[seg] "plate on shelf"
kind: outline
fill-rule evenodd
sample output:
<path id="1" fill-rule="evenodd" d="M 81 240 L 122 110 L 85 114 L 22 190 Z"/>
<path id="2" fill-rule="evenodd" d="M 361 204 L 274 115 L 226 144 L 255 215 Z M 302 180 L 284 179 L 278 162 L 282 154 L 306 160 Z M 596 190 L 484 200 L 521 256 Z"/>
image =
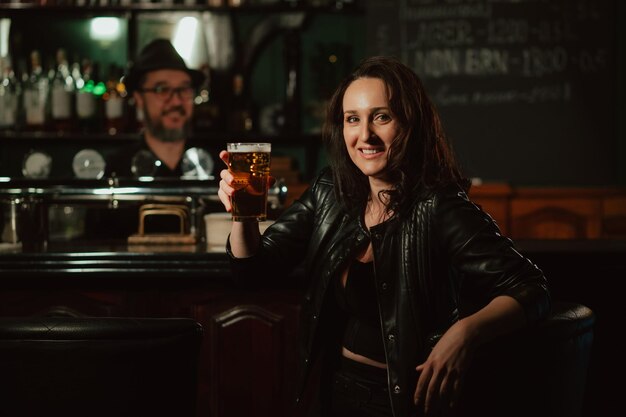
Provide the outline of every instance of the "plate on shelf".
<path id="1" fill-rule="evenodd" d="M 44 179 L 49 177 L 51 171 L 52 161 L 52 157 L 43 151 L 32 150 L 25 155 L 22 166 L 22 172 L 25 178 Z"/>
<path id="2" fill-rule="evenodd" d="M 95 150 L 91 149 L 83 149 L 74 156 L 72 164 L 73 171 L 77 178 L 84 179 L 99 179 L 103 177 L 105 171 L 106 163 L 101 154 Z"/>
<path id="3" fill-rule="evenodd" d="M 205 149 L 193 147 L 186 150 L 181 161 L 181 166 L 183 174 L 183 178 L 188 179 L 197 179 L 202 180 L 213 179 L 212 173 L 214 166 L 214 161 L 210 154 Z"/>

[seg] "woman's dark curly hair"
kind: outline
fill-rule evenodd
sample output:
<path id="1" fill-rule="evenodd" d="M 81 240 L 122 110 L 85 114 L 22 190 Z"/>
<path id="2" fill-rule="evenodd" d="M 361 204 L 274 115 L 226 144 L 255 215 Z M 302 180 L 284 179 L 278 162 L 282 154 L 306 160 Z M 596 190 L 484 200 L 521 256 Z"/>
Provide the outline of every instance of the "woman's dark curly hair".
<path id="1" fill-rule="evenodd" d="M 348 153 L 343 136 L 343 100 L 346 90 L 353 81 L 362 78 L 376 78 L 382 80 L 386 87 L 391 111 L 399 125 L 399 135 L 394 138 L 390 147 L 386 170 L 388 179 L 393 185 L 393 189 L 385 191 L 388 210 L 401 213 L 409 207 L 415 192 L 432 190 L 438 187 L 453 183 L 464 184 L 465 182 L 458 167 L 452 150 L 444 133 L 439 115 L 434 105 L 428 96 L 419 77 L 408 67 L 393 57 L 377 56 L 363 60 L 352 74 L 342 81 L 331 98 L 327 111 L 323 134 L 335 180 L 335 190 L 340 201 L 347 207 L 362 207 L 367 202 L 370 192 L 368 179 L 353 163 Z"/>

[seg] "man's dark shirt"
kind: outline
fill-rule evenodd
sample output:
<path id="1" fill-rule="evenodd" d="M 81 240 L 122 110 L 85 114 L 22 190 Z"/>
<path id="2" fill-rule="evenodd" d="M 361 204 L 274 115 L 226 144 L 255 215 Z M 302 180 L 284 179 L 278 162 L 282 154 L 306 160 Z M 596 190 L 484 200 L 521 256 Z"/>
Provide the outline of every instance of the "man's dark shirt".
<path id="1" fill-rule="evenodd" d="M 138 175 L 133 174 L 131 167 L 134 156 L 141 151 L 149 152 L 153 156 L 155 161 L 158 159 L 150 149 L 147 144 L 144 137 L 139 141 L 131 145 L 121 149 L 109 157 L 106 163 L 105 173 L 105 177 L 109 177 L 114 176 L 118 178 L 134 178 Z M 174 170 L 171 169 L 166 165 L 162 163 L 155 167 L 154 173 L 148 176 L 158 177 L 177 178 L 181 177 L 183 174 L 180 160 Z"/>

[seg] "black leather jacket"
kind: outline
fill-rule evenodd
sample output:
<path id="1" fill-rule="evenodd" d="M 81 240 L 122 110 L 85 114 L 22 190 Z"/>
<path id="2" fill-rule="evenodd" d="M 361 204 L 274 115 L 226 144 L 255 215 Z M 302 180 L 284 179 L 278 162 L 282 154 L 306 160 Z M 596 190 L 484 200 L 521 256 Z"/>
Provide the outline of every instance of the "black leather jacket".
<path id="1" fill-rule="evenodd" d="M 524 308 L 528 322 L 533 323 L 545 316 L 549 310 L 550 300 L 546 281 L 541 271 L 514 248 L 510 240 L 502 236 L 493 220 L 471 201 L 458 186 L 416 197 L 409 214 L 397 216 L 368 230 L 363 224 L 360 207 L 351 212 L 344 209 L 334 195 L 332 174 L 327 170 L 317 178 L 312 185 L 263 235 L 259 252 L 251 258 L 236 259 L 231 256 L 234 275 L 240 279 L 259 275 L 258 271 L 271 271 L 272 275 L 289 270 L 303 261 L 307 280 L 301 320 L 302 388 L 309 375 L 312 362 L 328 339 L 333 339 L 331 328 L 332 297 L 328 297 L 331 279 L 336 279 L 360 249 L 371 240 L 373 246 L 375 275 L 388 370 L 388 382 L 394 417 L 414 416 L 412 399 L 417 380 L 415 367 L 424 361 L 432 345 L 430 338 L 444 331 L 455 321 L 480 309 L 496 296 L 505 294 L 514 297 Z"/>

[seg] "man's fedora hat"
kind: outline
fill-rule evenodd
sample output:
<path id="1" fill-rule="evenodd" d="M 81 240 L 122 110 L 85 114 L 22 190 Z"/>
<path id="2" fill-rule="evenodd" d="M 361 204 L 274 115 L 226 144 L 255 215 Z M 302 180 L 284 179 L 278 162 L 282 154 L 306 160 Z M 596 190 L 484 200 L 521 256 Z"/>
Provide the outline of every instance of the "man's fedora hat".
<path id="1" fill-rule="evenodd" d="M 155 39 L 143 48 L 140 54 L 130 69 L 124 80 L 127 90 L 131 93 L 140 87 L 138 84 L 142 76 L 147 72 L 164 69 L 170 69 L 183 71 L 188 73 L 191 78 L 194 87 L 198 87 L 206 76 L 201 72 L 187 67 L 183 59 L 177 52 L 169 40 L 165 39 Z"/>

